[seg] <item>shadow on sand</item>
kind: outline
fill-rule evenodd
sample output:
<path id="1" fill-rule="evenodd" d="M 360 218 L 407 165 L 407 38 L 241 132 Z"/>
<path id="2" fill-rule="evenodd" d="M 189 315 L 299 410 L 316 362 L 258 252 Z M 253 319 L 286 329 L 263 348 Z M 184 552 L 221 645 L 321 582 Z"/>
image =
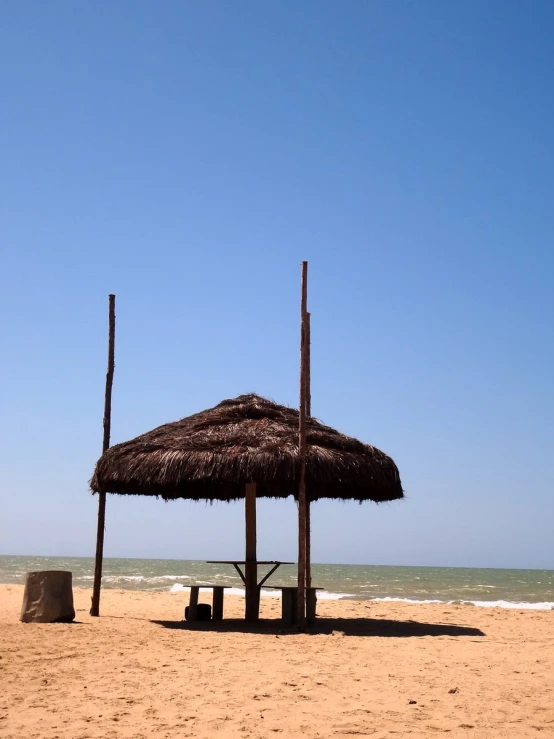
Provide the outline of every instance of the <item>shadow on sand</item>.
<path id="1" fill-rule="evenodd" d="M 485 633 L 478 629 L 459 625 L 427 623 L 412 621 L 404 621 L 373 619 L 330 619 L 322 618 L 317 620 L 315 625 L 308 627 L 306 633 L 320 635 L 383 637 L 394 637 L 399 638 L 433 636 L 466 637 L 485 637 Z M 252 625 L 238 619 L 229 619 L 218 622 L 196 622 L 192 624 L 185 621 L 150 620 L 151 622 L 165 628 L 189 631 L 203 631 L 221 633 L 249 633 L 256 634 L 289 635 L 299 634 L 297 627 L 285 628 L 279 620 L 262 620 Z"/>

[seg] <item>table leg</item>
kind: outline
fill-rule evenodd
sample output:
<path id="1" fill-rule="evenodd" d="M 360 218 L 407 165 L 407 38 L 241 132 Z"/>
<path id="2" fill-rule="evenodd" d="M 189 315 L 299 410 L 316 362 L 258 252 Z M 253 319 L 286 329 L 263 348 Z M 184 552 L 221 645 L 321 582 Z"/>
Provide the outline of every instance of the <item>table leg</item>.
<path id="1" fill-rule="evenodd" d="M 213 587 L 213 604 L 212 621 L 219 621 L 223 620 L 224 589 L 223 587 Z"/>
<path id="2" fill-rule="evenodd" d="M 316 619 L 316 615 L 317 593 L 316 589 L 311 587 L 307 589 L 307 622 L 312 625 Z"/>
<path id="3" fill-rule="evenodd" d="M 245 611 L 246 621 L 251 622 L 255 622 L 259 620 L 260 598 L 260 589 L 257 584 L 255 570 L 249 582 L 247 578 L 247 583 L 245 587 Z"/>
<path id="4" fill-rule="evenodd" d="M 191 586 L 190 591 L 189 610 L 189 614 L 188 621 L 193 622 L 197 620 L 197 609 L 199 593 L 199 586 Z"/>
<path id="5" fill-rule="evenodd" d="M 297 613 L 298 593 L 296 588 L 284 588 L 282 591 L 282 619 L 285 625 L 290 626 L 297 622 Z"/>

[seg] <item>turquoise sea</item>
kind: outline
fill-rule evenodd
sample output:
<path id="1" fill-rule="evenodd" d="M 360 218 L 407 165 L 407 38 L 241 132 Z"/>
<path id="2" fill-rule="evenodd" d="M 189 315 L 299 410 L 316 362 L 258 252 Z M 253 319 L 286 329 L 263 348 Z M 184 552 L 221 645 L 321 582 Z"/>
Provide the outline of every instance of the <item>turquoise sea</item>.
<path id="1" fill-rule="evenodd" d="M 326 599 L 392 600 L 439 603 L 459 603 L 477 606 L 528 609 L 554 609 L 554 570 L 491 569 L 314 564 L 312 568 L 313 584 L 324 588 L 317 598 Z M 231 565 L 212 565 L 197 561 L 145 559 L 105 559 L 103 586 L 111 589 L 168 591 L 179 592 L 187 588 L 189 582 L 218 582 L 234 586 L 236 594 L 243 594 L 242 582 Z M 34 570 L 63 569 L 72 570 L 74 587 L 92 587 L 94 564 L 93 558 L 16 556 L 0 556 L 0 583 L 23 583 L 25 573 Z M 281 567 L 271 578 L 268 584 L 293 584 L 296 579 L 296 567 L 291 565 Z M 275 591 L 267 590 L 262 595 L 275 597 Z"/>

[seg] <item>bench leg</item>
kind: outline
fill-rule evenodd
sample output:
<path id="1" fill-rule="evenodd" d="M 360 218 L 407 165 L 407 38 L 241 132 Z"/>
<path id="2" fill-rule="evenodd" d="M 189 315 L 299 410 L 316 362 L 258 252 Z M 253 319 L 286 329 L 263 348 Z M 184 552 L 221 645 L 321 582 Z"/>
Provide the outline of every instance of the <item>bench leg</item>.
<path id="1" fill-rule="evenodd" d="M 197 621 L 197 609 L 199 593 L 199 586 L 191 586 L 190 590 L 189 611 L 189 616 L 188 620 L 191 622 Z"/>
<path id="2" fill-rule="evenodd" d="M 282 619 L 285 625 L 290 626 L 297 622 L 297 607 L 298 609 L 297 589 L 282 589 Z"/>
<path id="3" fill-rule="evenodd" d="M 213 587 L 213 600 L 212 621 L 219 621 L 223 620 L 224 589 L 223 587 Z"/>
<path id="4" fill-rule="evenodd" d="M 307 588 L 307 620 L 308 624 L 312 624 L 316 621 L 316 616 L 317 592 L 315 588 Z"/>

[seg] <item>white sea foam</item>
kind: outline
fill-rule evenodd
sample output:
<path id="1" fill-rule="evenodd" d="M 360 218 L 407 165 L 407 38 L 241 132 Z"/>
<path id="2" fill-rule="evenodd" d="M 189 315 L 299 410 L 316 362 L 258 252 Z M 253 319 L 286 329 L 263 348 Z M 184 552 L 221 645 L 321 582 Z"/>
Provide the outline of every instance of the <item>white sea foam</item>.
<path id="1" fill-rule="evenodd" d="M 335 593 L 324 591 L 322 591 L 317 594 L 317 600 L 336 600 L 356 597 L 352 594 L 344 593 Z M 281 598 L 281 591 L 277 589 L 273 590 L 266 590 L 262 589 L 260 592 L 261 597 Z M 180 583 L 176 583 L 170 588 L 170 592 L 177 593 L 190 592 L 190 587 Z M 244 589 L 236 588 L 235 587 L 226 589 L 226 595 L 235 595 L 244 597 Z M 203 588 L 201 582 L 199 582 L 200 588 L 200 592 L 212 592 L 210 587 Z"/>
<path id="2" fill-rule="evenodd" d="M 383 598 L 372 598 L 370 602 L 402 602 L 416 604 L 438 604 L 442 603 L 445 604 L 448 602 L 438 600 L 430 599 L 425 599 L 419 600 L 406 598 L 396 597 L 385 597 Z"/>
<path id="3" fill-rule="evenodd" d="M 419 605 L 468 605 L 487 608 L 493 607 L 518 610 L 554 610 L 554 602 L 521 602 L 500 600 L 492 601 L 452 600 L 448 601 L 435 599 L 416 599 L 396 597 L 385 597 L 383 598 L 372 598 L 367 602 L 398 602 Z M 347 598 L 356 600 L 356 595 L 351 593 L 337 593 L 322 591 L 317 594 L 318 600 L 338 600 Z M 176 582 L 169 591 L 175 593 L 189 592 L 191 588 Z M 281 590 L 262 590 L 260 594 L 264 597 L 281 598 Z M 244 597 L 244 590 L 239 588 L 230 588 L 225 590 L 228 595 L 234 595 Z M 210 592 L 212 588 L 204 588 L 200 586 L 200 592 Z"/>
<path id="4" fill-rule="evenodd" d="M 506 609 L 529 610 L 554 610 L 554 602 L 539 602 L 535 603 L 529 602 L 516 602 L 501 600 L 496 601 L 464 601 L 463 604 L 468 603 L 480 607 L 497 607 Z"/>
<path id="5" fill-rule="evenodd" d="M 355 595 L 348 593 L 337 593 L 322 591 L 317 593 L 317 600 L 338 600 L 348 598 L 355 598 Z"/>
<path id="6" fill-rule="evenodd" d="M 190 592 L 190 587 L 183 585 L 179 583 L 176 583 L 171 587 L 169 592 L 173 593 L 177 593 Z M 237 588 L 232 587 L 225 590 L 228 595 L 244 596 L 244 590 Z M 199 583 L 201 593 L 211 593 L 212 589 L 208 587 L 204 587 Z"/>
<path id="7" fill-rule="evenodd" d="M 401 602 L 415 604 L 470 605 L 478 607 L 494 607 L 507 609 L 526 610 L 554 610 L 554 602 L 539 602 L 535 603 L 529 602 L 515 602 L 502 600 L 492 601 L 482 601 L 460 600 L 445 601 L 437 600 L 419 600 L 407 598 L 390 597 L 372 599 L 373 602 Z"/>
<path id="8" fill-rule="evenodd" d="M 194 579 L 190 576 L 186 575 L 171 575 L 149 576 L 151 577 L 140 575 L 121 575 L 104 575 L 102 578 L 103 582 L 115 583 L 122 582 L 135 582 L 154 583 L 163 582 L 167 580 L 173 581 L 176 580 L 189 580 Z M 79 579 L 84 580 L 93 580 L 94 576 L 79 576 Z"/>

